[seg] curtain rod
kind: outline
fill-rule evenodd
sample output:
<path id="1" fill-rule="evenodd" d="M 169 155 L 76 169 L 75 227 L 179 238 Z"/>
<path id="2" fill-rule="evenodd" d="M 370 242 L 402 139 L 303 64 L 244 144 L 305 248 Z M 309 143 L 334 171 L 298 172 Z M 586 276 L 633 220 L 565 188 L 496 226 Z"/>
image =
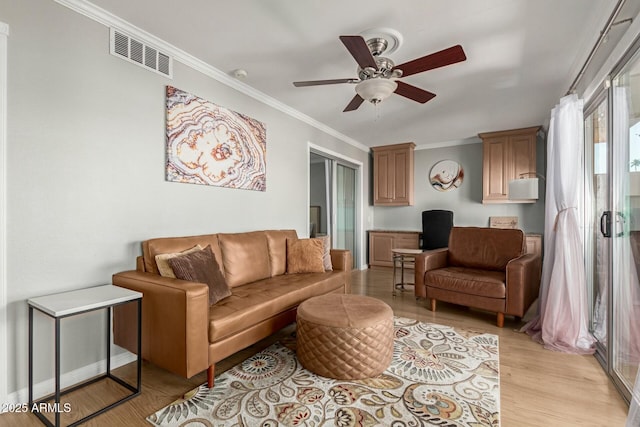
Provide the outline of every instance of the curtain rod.
<path id="1" fill-rule="evenodd" d="M 615 7 L 613 11 L 609 17 L 605 26 L 593 47 L 590 52 L 585 62 L 575 78 L 569 89 L 566 94 L 567 95 L 575 92 L 577 84 L 583 76 L 587 68 L 590 64 L 594 57 L 597 50 L 604 41 L 609 31 L 614 24 L 614 21 L 620 12 L 626 0 L 619 0 Z"/>

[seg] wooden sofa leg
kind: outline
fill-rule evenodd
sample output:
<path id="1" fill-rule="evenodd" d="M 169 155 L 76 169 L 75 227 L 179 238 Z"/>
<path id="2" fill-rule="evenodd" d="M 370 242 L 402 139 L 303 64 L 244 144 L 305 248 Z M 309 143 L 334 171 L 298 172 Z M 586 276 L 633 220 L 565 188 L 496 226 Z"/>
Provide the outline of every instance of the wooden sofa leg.
<path id="1" fill-rule="evenodd" d="M 209 366 L 207 370 L 207 384 L 208 388 L 213 388 L 214 384 L 214 378 L 215 368 L 215 364 L 213 364 Z"/>
<path id="2" fill-rule="evenodd" d="M 499 328 L 503 328 L 504 324 L 504 313 L 498 312 L 497 315 L 497 325 Z"/>
<path id="3" fill-rule="evenodd" d="M 430 299 L 431 311 L 434 312 L 436 311 L 436 304 L 437 300 L 435 298 L 432 298 Z"/>

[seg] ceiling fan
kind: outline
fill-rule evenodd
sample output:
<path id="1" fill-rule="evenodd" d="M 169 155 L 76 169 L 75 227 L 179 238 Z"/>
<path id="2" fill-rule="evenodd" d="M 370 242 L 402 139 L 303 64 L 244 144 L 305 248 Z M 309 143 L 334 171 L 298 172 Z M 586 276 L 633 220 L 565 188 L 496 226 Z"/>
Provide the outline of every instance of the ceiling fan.
<path id="1" fill-rule="evenodd" d="M 380 55 L 387 49 L 388 43 L 386 39 L 381 37 L 375 37 L 366 41 L 361 35 L 348 35 L 339 37 L 342 42 L 358 64 L 358 78 L 351 78 L 293 82 L 294 86 L 299 87 L 334 84 L 349 83 L 356 84 L 356 94 L 343 111 L 345 112 L 355 110 L 366 100 L 374 104 L 378 104 L 393 93 L 400 95 L 420 103 L 425 103 L 435 97 L 434 93 L 419 88 L 400 81 L 400 78 L 456 63 L 466 60 L 466 56 L 461 46 L 457 45 L 404 63 L 396 66 L 393 61 Z"/>

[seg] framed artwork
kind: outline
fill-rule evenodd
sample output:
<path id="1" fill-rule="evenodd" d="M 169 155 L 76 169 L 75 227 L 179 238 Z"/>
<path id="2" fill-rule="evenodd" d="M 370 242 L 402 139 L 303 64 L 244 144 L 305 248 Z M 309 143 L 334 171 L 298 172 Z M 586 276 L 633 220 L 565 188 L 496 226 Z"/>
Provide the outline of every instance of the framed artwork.
<path id="1" fill-rule="evenodd" d="M 464 176 L 464 170 L 460 164 L 451 160 L 442 160 L 433 165 L 429 174 L 430 185 L 435 189 L 442 192 L 451 190 L 457 188 L 462 184 Z"/>
<path id="2" fill-rule="evenodd" d="M 167 85 L 166 93 L 166 181 L 207 185 L 261 191 L 266 191 L 266 128 L 264 123 L 245 115 L 220 106 L 179 89 Z"/>
<path id="3" fill-rule="evenodd" d="M 518 216 L 494 216 L 489 218 L 489 228 L 506 228 L 513 229 L 517 228 L 518 224 Z"/>

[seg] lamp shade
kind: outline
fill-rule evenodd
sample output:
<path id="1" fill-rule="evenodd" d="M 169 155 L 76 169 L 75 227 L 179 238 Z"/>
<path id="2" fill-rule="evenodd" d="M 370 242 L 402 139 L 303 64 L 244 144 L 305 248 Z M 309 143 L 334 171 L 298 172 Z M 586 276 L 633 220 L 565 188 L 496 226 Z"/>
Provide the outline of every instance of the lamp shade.
<path id="1" fill-rule="evenodd" d="M 523 179 L 517 179 L 509 181 L 508 186 L 508 196 L 509 200 L 538 200 L 538 178 L 525 178 Z"/>
<path id="2" fill-rule="evenodd" d="M 364 99 L 374 104 L 378 103 L 389 97 L 397 88 L 397 83 L 392 80 L 380 78 L 373 78 L 371 79 L 365 80 L 357 84 L 355 89 L 358 95 Z"/>

